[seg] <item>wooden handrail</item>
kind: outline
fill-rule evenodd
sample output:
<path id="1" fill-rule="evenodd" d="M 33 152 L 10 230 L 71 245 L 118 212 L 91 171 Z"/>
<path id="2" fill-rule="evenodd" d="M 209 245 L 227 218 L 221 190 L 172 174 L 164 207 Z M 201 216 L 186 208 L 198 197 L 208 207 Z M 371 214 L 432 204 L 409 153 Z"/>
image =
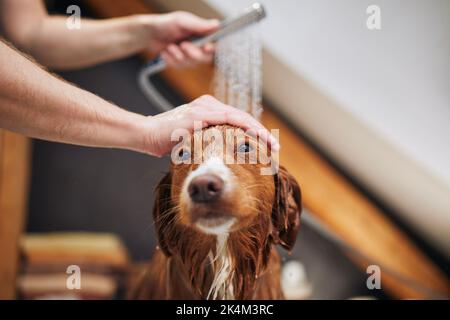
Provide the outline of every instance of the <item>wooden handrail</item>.
<path id="1" fill-rule="evenodd" d="M 445 296 L 449 296 L 450 286 L 447 278 L 414 244 L 409 238 L 386 217 L 380 209 L 375 206 L 344 177 L 338 172 L 274 113 L 266 106 L 261 121 L 269 128 L 280 129 L 280 140 L 282 147 L 280 154 L 281 163 L 294 175 L 301 185 L 304 205 L 321 221 L 349 244 L 375 261 Z M 189 101 L 201 95 L 209 92 L 213 69 L 209 64 L 190 70 L 165 70 L 162 75 L 172 87 Z M 102 17 L 114 17 L 140 13 L 156 13 L 149 5 L 139 0 L 87 0 L 88 4 Z M 430 298 L 424 292 L 408 286 L 389 274 L 382 273 L 382 287 L 395 297 L 404 299 L 419 298 Z M 359 260 L 355 262 L 365 271 L 367 263 Z M 329 274 L 332 276 L 332 267 Z"/>

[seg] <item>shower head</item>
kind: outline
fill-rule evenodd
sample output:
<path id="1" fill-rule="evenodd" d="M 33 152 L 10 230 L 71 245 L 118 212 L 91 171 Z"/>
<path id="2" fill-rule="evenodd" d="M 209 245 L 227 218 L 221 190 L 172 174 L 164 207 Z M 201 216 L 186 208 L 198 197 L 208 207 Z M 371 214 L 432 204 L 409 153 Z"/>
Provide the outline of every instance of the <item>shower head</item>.
<path id="1" fill-rule="evenodd" d="M 194 44 L 200 47 L 208 43 L 217 41 L 224 37 L 240 30 L 261 20 L 267 16 L 263 6 L 259 3 L 254 3 L 251 7 L 247 8 L 243 13 L 237 16 L 226 19 L 221 22 L 218 30 L 206 36 L 197 38 L 189 39 Z M 151 76 L 163 70 L 166 66 L 165 61 L 159 56 L 146 64 L 141 72 L 141 75 L 146 77 Z"/>
<path id="2" fill-rule="evenodd" d="M 192 42 L 198 46 L 202 46 L 210 42 L 215 42 L 228 35 L 240 30 L 261 20 L 266 17 L 266 14 L 263 6 L 259 3 L 254 3 L 251 7 L 247 8 L 243 13 L 235 17 L 229 18 L 222 21 L 218 30 L 204 37 L 193 40 Z"/>

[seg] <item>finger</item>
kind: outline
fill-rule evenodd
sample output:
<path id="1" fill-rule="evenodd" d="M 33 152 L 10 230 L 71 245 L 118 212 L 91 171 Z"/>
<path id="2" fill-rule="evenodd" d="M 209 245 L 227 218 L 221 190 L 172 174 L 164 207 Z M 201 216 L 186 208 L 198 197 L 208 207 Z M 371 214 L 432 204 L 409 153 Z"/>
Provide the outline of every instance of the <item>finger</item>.
<path id="1" fill-rule="evenodd" d="M 245 130 L 251 130 L 250 134 L 253 132 L 274 151 L 278 151 L 280 147 L 277 139 L 271 135 L 269 131 L 259 122 L 249 114 L 233 107 L 225 105 L 216 105 L 216 108 L 209 108 L 205 107 L 200 113 L 200 119 L 205 122 L 204 126 L 224 124 L 225 123 L 243 128 Z"/>
<path id="2" fill-rule="evenodd" d="M 202 50 L 206 53 L 207 53 L 211 54 L 215 52 L 215 45 L 212 43 L 209 43 L 205 44 L 202 48 Z"/>
<path id="3" fill-rule="evenodd" d="M 246 129 L 250 129 L 251 131 L 255 132 L 259 139 L 266 143 L 269 147 L 275 151 L 278 151 L 280 148 L 278 141 L 263 125 L 250 115 L 245 112 L 235 112 L 240 110 L 230 111 L 227 115 L 227 122 L 230 124 L 239 126 Z"/>
<path id="4" fill-rule="evenodd" d="M 195 106 L 199 106 L 218 107 L 225 105 L 222 103 L 217 99 L 210 95 L 203 95 L 192 101 L 191 105 Z"/>
<path id="5" fill-rule="evenodd" d="M 213 98 L 217 102 L 215 107 L 227 113 L 227 117 L 229 121 L 233 121 L 233 123 L 229 122 L 227 123 L 238 125 L 244 128 L 254 130 L 260 138 L 268 144 L 276 151 L 279 150 L 280 146 L 277 139 L 271 134 L 269 132 L 261 123 L 248 113 L 234 107 L 224 104 L 218 100 Z M 244 124 L 244 126 L 241 125 Z"/>
<path id="6" fill-rule="evenodd" d="M 204 95 L 200 97 L 193 101 L 195 106 L 196 105 L 201 106 L 211 107 L 217 110 L 220 110 L 225 112 L 238 113 L 242 116 L 248 119 L 254 125 L 258 126 L 258 130 L 264 128 L 260 123 L 249 114 L 248 113 L 229 105 L 223 103 L 219 100 L 209 95 Z"/>
<path id="7" fill-rule="evenodd" d="M 210 57 L 210 55 L 205 54 L 202 49 L 201 49 L 193 44 L 188 42 L 182 42 L 180 46 L 184 54 L 193 61 L 196 62 L 208 62 Z"/>
<path id="8" fill-rule="evenodd" d="M 225 104 L 211 95 L 203 95 L 192 102 L 193 106 L 209 108 L 213 109 L 217 111 L 228 112 L 235 112 L 239 113 L 242 117 L 250 118 L 253 124 L 259 125 L 259 129 L 264 128 L 260 123 L 249 114 L 248 113 L 229 105 Z"/>
<path id="9" fill-rule="evenodd" d="M 269 147 L 274 151 L 279 151 L 280 147 L 278 139 L 271 134 L 268 130 L 264 129 L 264 130 L 257 132 L 257 135 L 261 140 L 266 141 L 267 144 L 271 146 Z"/>
<path id="10" fill-rule="evenodd" d="M 186 31 L 192 33 L 200 34 L 213 31 L 217 29 L 219 25 L 219 21 L 216 19 L 204 19 L 197 16 L 193 14 L 185 12 L 179 12 L 177 18 L 178 25 Z"/>
<path id="11" fill-rule="evenodd" d="M 227 106 L 221 108 L 226 114 L 227 119 L 228 123 L 233 125 L 237 125 L 245 129 L 251 129 L 258 133 L 265 130 L 264 126 L 249 114 L 233 107 Z"/>
<path id="12" fill-rule="evenodd" d="M 161 51 L 161 57 L 169 67 L 173 67 L 177 65 L 177 64 L 172 56 L 167 51 L 163 51 L 162 53 Z"/>
<path id="13" fill-rule="evenodd" d="M 170 44 L 167 48 L 167 52 L 173 57 L 175 62 L 179 64 L 181 64 L 184 62 L 185 58 L 185 56 L 178 46 L 174 44 Z"/>

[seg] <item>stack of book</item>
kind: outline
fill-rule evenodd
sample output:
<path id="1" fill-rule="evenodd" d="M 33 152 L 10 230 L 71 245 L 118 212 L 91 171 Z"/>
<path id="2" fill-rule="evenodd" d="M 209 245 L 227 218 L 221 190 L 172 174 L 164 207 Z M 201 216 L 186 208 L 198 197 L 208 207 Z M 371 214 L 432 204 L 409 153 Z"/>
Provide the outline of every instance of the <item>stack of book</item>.
<path id="1" fill-rule="evenodd" d="M 124 245 L 118 237 L 112 234 L 100 233 L 87 233 L 83 232 L 71 233 L 60 232 L 56 233 L 34 234 L 26 234 L 21 241 L 21 247 L 23 255 L 22 271 L 18 279 L 18 287 L 20 296 L 25 299 L 114 299 L 122 285 L 124 276 L 129 264 L 128 255 Z"/>

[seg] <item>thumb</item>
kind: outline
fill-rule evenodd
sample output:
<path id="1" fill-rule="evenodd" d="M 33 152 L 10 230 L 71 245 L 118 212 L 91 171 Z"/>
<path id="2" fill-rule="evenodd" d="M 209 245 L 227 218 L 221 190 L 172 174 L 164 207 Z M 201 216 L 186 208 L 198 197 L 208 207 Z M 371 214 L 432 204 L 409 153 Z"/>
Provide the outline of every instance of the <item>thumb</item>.
<path id="1" fill-rule="evenodd" d="M 189 13 L 184 13 L 178 17 L 179 26 L 187 32 L 192 33 L 198 33 L 200 34 L 213 31 L 217 29 L 219 25 L 219 21 L 216 19 L 205 19 Z"/>

